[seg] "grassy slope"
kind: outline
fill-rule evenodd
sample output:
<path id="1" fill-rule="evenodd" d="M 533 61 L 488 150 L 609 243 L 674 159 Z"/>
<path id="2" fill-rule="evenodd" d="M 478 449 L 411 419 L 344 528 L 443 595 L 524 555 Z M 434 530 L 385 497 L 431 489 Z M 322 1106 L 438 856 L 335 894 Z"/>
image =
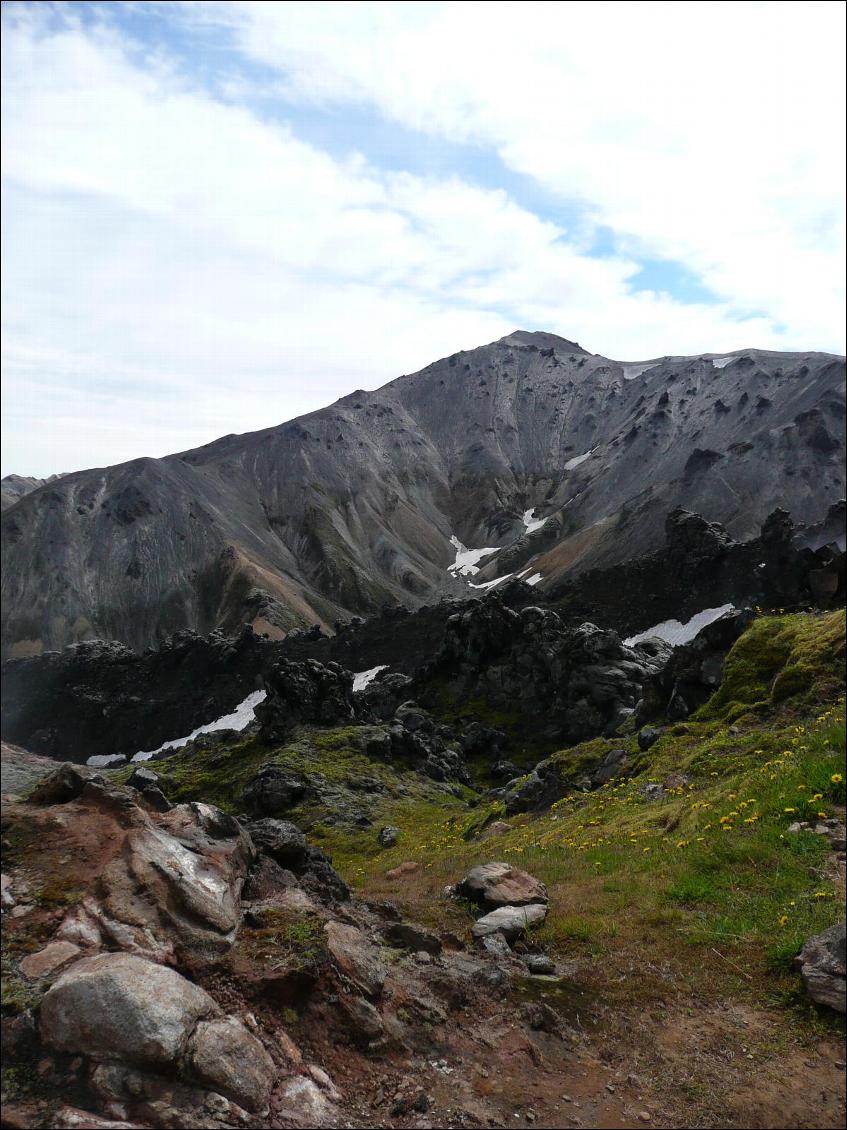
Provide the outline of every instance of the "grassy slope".
<path id="1" fill-rule="evenodd" d="M 827 844 L 813 833 L 788 834 L 787 826 L 795 820 L 843 812 L 845 733 L 843 707 L 844 617 L 836 614 L 760 617 L 731 651 L 722 688 L 688 723 L 671 727 L 648 754 L 637 757 L 634 738 L 624 740 L 640 769 L 634 777 L 590 793 L 571 793 L 545 813 L 512 818 L 510 832 L 493 840 L 470 838 L 489 818 L 501 815 L 496 805 L 470 812 L 452 799 L 426 809 L 399 801 L 378 804 L 378 817 L 401 828 L 400 841 L 389 851 L 378 850 L 372 833 L 314 829 L 346 878 L 368 896 L 391 898 L 416 917 L 467 929 L 469 917 L 441 898 L 441 891 L 473 863 L 498 858 L 519 864 L 543 880 L 551 892 L 551 913 L 538 938 L 560 957 L 587 957 L 605 987 L 640 958 L 671 965 L 682 981 L 705 989 L 714 975 L 765 996 L 793 993 L 797 985 L 789 964 L 804 938 L 830 924 L 842 914 L 840 896 L 826 867 Z M 386 879 L 384 872 L 404 860 L 420 860 L 423 871 L 399 884 Z M 689 778 L 652 802 L 643 795 L 646 784 L 666 780 L 673 773 Z M 568 764 L 585 756 L 587 745 L 553 755 Z"/>
<path id="2" fill-rule="evenodd" d="M 552 911 L 538 937 L 558 958 L 578 957 L 607 997 L 618 990 L 632 1000 L 631 970 L 639 967 L 639 991 L 648 991 L 651 965 L 672 970 L 680 984 L 707 989 L 717 973 L 723 986 L 754 991 L 760 998 L 797 990 L 789 962 L 805 937 L 837 919 L 841 901 L 827 867 L 827 844 L 813 833 L 789 834 L 786 829 L 794 820 L 843 811 L 845 730 L 843 713 L 844 619 L 841 613 L 760 617 L 731 650 L 721 690 L 686 724 L 670 727 L 648 754 L 639 753 L 633 734 L 616 743 L 628 747 L 635 776 L 590 793 L 572 792 L 547 812 L 511 818 L 511 831 L 493 840 L 478 839 L 479 830 L 502 813 L 497 803 L 468 808 L 469 790 L 458 796 L 402 767 L 370 759 L 364 749 L 373 727 L 302 731 L 283 747 L 269 749 L 254 737 L 210 753 L 180 753 L 163 765 L 168 793 L 173 799 L 204 799 L 238 813 L 241 789 L 263 763 L 273 762 L 320 779 L 322 790 L 373 821 L 368 828 L 339 823 L 318 802 L 308 801 L 290 813 L 331 856 L 343 876 L 366 897 L 393 899 L 410 916 L 466 933 L 472 919 L 462 906 L 442 897 L 443 888 L 476 862 L 499 858 L 522 865 L 549 885 Z M 551 755 L 567 769 L 601 758 L 606 744 L 596 741 Z M 420 872 L 399 882 L 386 879 L 385 872 L 406 859 L 421 862 Z M 687 778 L 653 801 L 644 796 L 647 783 L 667 781 L 672 773 Z M 379 848 L 375 830 L 389 822 L 401 831 L 396 847 Z"/>

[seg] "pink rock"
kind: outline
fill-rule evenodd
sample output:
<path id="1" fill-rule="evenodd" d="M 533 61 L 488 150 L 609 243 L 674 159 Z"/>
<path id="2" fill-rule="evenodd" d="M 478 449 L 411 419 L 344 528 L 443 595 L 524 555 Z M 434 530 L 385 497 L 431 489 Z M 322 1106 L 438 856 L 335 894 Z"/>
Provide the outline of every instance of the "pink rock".
<path id="1" fill-rule="evenodd" d="M 47 976 L 60 969 L 79 956 L 82 950 L 76 945 L 67 941 L 54 941 L 36 953 L 30 954 L 23 958 L 20 964 L 21 971 L 29 980 L 35 980 Z"/>

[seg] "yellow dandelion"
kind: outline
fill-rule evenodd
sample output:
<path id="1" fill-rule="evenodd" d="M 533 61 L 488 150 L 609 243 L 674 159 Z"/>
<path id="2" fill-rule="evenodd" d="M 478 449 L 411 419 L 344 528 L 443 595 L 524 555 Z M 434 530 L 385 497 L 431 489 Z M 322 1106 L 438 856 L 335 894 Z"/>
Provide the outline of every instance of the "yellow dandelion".
<path id="1" fill-rule="evenodd" d="M 835 784 L 841 783 L 843 780 L 843 775 L 839 773 L 835 773 L 831 775 L 831 782 Z"/>

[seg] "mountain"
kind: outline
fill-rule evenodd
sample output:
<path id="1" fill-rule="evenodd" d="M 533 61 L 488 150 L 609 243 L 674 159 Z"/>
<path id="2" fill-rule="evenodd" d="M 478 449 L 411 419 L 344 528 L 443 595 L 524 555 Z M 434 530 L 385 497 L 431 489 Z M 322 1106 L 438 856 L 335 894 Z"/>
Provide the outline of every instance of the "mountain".
<path id="1" fill-rule="evenodd" d="M 0 479 L 0 509 L 5 510 L 12 506 L 22 497 L 51 480 L 11 474 Z"/>
<path id="2" fill-rule="evenodd" d="M 3 516 L 3 650 L 22 656 L 92 637 L 117 639 L 140 651 L 180 628 L 232 630 L 245 621 L 276 637 L 294 626 L 374 611 L 387 604 L 418 605 L 519 571 L 545 588 L 570 573 L 621 561 L 659 545 L 667 513 L 681 504 L 723 524 L 736 538 L 751 538 L 774 507 L 783 506 L 800 522 L 817 522 L 844 492 L 844 359 L 830 354 L 745 351 L 621 364 L 551 334 L 519 331 L 487 346 L 453 355 L 371 392 L 355 391 L 329 407 L 263 431 L 224 438 L 192 451 L 70 474 L 24 494 Z M 470 563 L 463 577 L 448 568 L 457 561 Z M 492 552 L 457 558 L 464 546 Z"/>

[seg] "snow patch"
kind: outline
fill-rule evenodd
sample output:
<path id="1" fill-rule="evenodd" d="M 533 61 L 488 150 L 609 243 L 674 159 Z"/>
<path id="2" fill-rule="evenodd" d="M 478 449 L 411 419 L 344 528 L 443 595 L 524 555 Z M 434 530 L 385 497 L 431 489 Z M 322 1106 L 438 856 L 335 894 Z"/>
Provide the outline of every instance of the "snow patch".
<path id="1" fill-rule="evenodd" d="M 593 453 L 594 448 L 587 452 L 572 458 L 564 464 L 564 470 L 569 471 L 574 469 L 586 461 Z"/>
<path id="2" fill-rule="evenodd" d="M 479 570 L 477 563 L 484 557 L 497 552 L 497 547 L 477 549 L 468 549 L 454 536 L 450 537 L 450 542 L 456 550 L 456 558 L 453 564 L 448 566 L 448 570 L 456 575 L 467 576 L 475 575 Z"/>
<path id="3" fill-rule="evenodd" d="M 540 572 L 536 572 L 531 576 L 527 578 L 525 582 L 527 585 L 534 586 L 538 584 L 543 578 L 543 576 Z"/>
<path id="4" fill-rule="evenodd" d="M 167 741 L 155 750 L 138 752 L 130 759 L 134 762 L 147 761 L 156 754 L 167 750 L 180 748 L 201 734 L 224 730 L 244 730 L 253 720 L 255 707 L 266 698 L 266 691 L 260 690 L 252 693 L 237 706 L 234 711 L 211 722 L 198 727 L 187 736 Z"/>
<path id="5" fill-rule="evenodd" d="M 655 636 L 676 647 L 689 642 L 694 639 L 700 630 L 734 608 L 733 604 L 726 604 L 722 606 L 704 610 L 694 616 L 684 624 L 675 619 L 668 620 L 624 640 L 625 645 L 630 646 Z"/>
<path id="6" fill-rule="evenodd" d="M 723 356 L 721 357 L 711 358 L 711 362 L 714 367 L 719 369 L 725 367 L 733 361 L 736 360 L 736 356 Z"/>
<path id="7" fill-rule="evenodd" d="M 534 519 L 533 515 L 534 515 L 535 508 L 530 508 L 524 512 L 522 520 L 526 528 L 526 532 L 529 533 L 542 527 L 545 523 L 547 519 Z"/>
<path id="8" fill-rule="evenodd" d="M 387 665 L 379 665 L 364 671 L 354 673 L 353 691 L 354 693 L 365 689 L 373 680 L 380 671 L 387 669 Z"/>
<path id="9" fill-rule="evenodd" d="M 625 380 L 632 380 L 637 378 L 650 369 L 656 367 L 656 361 L 650 361 L 643 363 L 622 363 L 621 366 L 623 370 L 623 376 Z"/>
<path id="10" fill-rule="evenodd" d="M 508 580 L 513 574 L 507 574 L 492 580 L 476 584 L 469 581 L 468 583 L 471 588 L 482 590 L 487 590 L 492 588 L 504 581 Z"/>

